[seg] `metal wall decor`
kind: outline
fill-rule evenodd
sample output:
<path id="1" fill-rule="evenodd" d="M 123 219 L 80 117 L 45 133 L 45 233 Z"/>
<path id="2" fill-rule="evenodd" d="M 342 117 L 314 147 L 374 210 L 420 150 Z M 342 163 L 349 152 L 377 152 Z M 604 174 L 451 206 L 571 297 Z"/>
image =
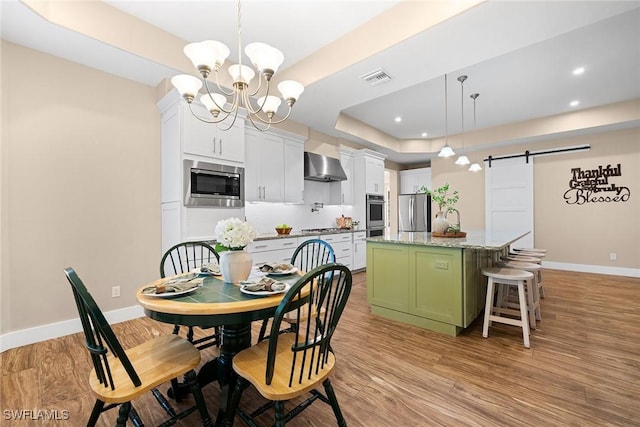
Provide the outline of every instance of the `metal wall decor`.
<path id="1" fill-rule="evenodd" d="M 622 171 L 621 164 L 619 163 L 615 166 L 610 165 L 605 166 L 601 165 L 594 169 L 571 168 L 570 173 L 569 188 L 564 194 L 564 199 L 567 204 L 576 205 L 583 205 L 589 203 L 606 203 L 627 202 L 630 198 L 631 193 L 629 187 L 616 185 L 616 183 L 610 182 L 610 177 L 622 177 Z"/>

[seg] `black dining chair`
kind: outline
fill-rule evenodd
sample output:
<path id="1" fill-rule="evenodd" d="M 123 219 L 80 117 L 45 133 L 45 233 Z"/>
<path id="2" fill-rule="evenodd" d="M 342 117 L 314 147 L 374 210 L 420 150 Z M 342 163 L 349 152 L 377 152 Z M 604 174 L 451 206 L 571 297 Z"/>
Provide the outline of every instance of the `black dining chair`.
<path id="1" fill-rule="evenodd" d="M 236 412 L 247 425 L 255 425 L 253 419 L 275 406 L 275 427 L 281 427 L 318 399 L 328 404 L 332 407 L 338 426 L 347 426 L 329 378 L 335 366 L 336 360 L 330 342 L 346 305 L 352 286 L 351 271 L 343 264 L 331 263 L 316 268 L 297 281 L 285 295 L 276 310 L 269 338 L 239 352 L 233 359 L 233 369 L 239 376 L 230 403 L 226 425 L 232 427 Z M 242 393 L 250 385 L 254 386 L 260 394 L 271 402 L 249 414 L 238 407 Z M 297 313 L 299 318 L 307 318 L 305 324 L 300 326 L 297 332 L 279 333 L 286 314 L 293 311 Z M 309 397 L 285 413 L 285 402 L 308 393 Z M 309 303 L 304 303 L 307 289 Z M 324 389 L 324 394 L 318 389 L 321 383 Z"/>
<path id="2" fill-rule="evenodd" d="M 295 250 L 291 258 L 290 263 L 295 266 L 302 272 L 307 272 L 312 270 L 321 265 L 335 262 L 335 253 L 331 245 L 326 241 L 319 239 L 310 239 L 300 244 Z M 296 326 L 301 320 L 296 317 L 294 313 L 289 313 L 284 319 L 288 326 L 284 331 L 290 331 L 295 330 Z M 264 341 L 269 319 L 264 319 L 259 334 L 258 341 Z"/>
<path id="3" fill-rule="evenodd" d="M 163 254 L 160 264 L 160 275 L 162 278 L 188 272 L 200 267 L 204 264 L 219 263 L 219 255 L 212 246 L 204 242 L 182 242 L 171 247 Z M 186 338 L 201 350 L 213 346 L 219 346 L 220 342 L 220 332 L 217 327 L 213 328 L 214 332 L 198 339 L 194 339 L 194 331 L 193 327 L 188 327 Z M 174 325 L 174 334 L 179 334 L 180 330 L 180 325 Z"/>
<path id="4" fill-rule="evenodd" d="M 85 336 L 85 343 L 91 357 L 93 369 L 89 375 L 89 384 L 96 398 L 87 426 L 95 426 L 101 414 L 105 411 L 120 406 L 115 426 L 124 426 L 129 418 L 136 427 L 143 425 L 131 401 L 150 390 L 170 418 L 161 425 L 172 425 L 194 412 L 198 410 L 202 419 L 202 425 L 211 426 L 212 424 L 194 369 L 199 365 L 201 358 L 200 353 L 195 346 L 177 335 L 161 335 L 125 351 L 106 319 L 84 284 L 72 268 L 66 268 L 64 272 L 71 286 Z M 178 414 L 156 387 L 182 375 L 194 396 L 195 404 Z"/>

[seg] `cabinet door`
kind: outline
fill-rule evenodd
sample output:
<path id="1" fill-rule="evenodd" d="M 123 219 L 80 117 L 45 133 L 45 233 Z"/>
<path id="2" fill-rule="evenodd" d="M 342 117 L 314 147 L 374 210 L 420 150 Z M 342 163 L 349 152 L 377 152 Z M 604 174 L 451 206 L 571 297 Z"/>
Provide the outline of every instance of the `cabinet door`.
<path id="1" fill-rule="evenodd" d="M 355 270 L 362 269 L 366 267 L 366 232 L 355 232 L 353 235 L 353 261 L 352 268 Z"/>
<path id="2" fill-rule="evenodd" d="M 183 148 L 185 153 L 190 154 L 208 157 L 214 157 L 214 146 L 213 142 L 216 131 L 216 125 L 203 122 L 195 117 L 191 112 L 185 103 L 182 111 L 184 122 L 182 133 L 183 141 Z M 201 117 L 207 117 L 209 114 L 203 106 L 194 102 L 192 106 L 194 113 Z"/>
<path id="3" fill-rule="evenodd" d="M 214 152 L 213 156 L 220 159 L 237 162 L 245 162 L 245 139 L 244 120 L 237 118 L 233 126 L 227 130 L 221 130 L 215 125 L 208 125 L 213 126 L 216 130 L 213 139 L 213 148 Z"/>
<path id="4" fill-rule="evenodd" d="M 366 192 L 369 194 L 383 194 L 384 190 L 384 161 L 377 159 L 367 158 L 365 163 L 366 185 Z"/>
<path id="5" fill-rule="evenodd" d="M 407 247 L 403 245 L 371 243 L 367 247 L 367 267 L 368 273 L 366 277 L 367 299 L 370 304 L 404 312 L 408 312 L 409 306 L 409 268 Z"/>
<path id="6" fill-rule="evenodd" d="M 288 139 L 284 139 L 284 203 L 304 204 L 304 143 L 297 141 Z"/>
<path id="7" fill-rule="evenodd" d="M 330 191 L 329 204 L 334 205 L 353 205 L 353 157 L 345 155 L 341 157 L 341 164 L 347 178 L 347 180 L 329 183 Z"/>
<path id="8" fill-rule="evenodd" d="M 278 138 L 267 134 L 260 134 L 248 129 L 245 136 L 246 152 L 245 179 L 245 197 L 247 201 L 258 201 L 283 202 L 284 163 L 283 142 L 282 138 Z"/>

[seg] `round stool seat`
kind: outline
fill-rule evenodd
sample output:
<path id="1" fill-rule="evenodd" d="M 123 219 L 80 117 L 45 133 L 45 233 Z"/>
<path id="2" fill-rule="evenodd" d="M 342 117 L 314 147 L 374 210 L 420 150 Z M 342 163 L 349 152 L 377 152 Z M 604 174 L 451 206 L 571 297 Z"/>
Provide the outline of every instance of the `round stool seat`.
<path id="1" fill-rule="evenodd" d="M 501 260 L 510 261 L 519 261 L 524 262 L 539 263 L 541 262 L 540 258 L 528 256 L 520 255 L 509 255 L 507 256 L 501 256 Z"/>
<path id="2" fill-rule="evenodd" d="M 491 267 L 482 269 L 482 274 L 488 277 L 492 277 L 498 279 L 510 280 L 514 281 L 521 280 L 528 280 L 533 278 L 533 274 L 529 272 L 512 268 L 496 267 Z"/>
<path id="3" fill-rule="evenodd" d="M 513 248 L 514 251 L 534 252 L 545 253 L 548 251 L 546 249 L 536 248 Z"/>
<path id="4" fill-rule="evenodd" d="M 531 262 L 518 261 L 514 261 L 508 260 L 510 261 L 504 261 L 498 264 L 500 265 L 498 266 L 529 271 L 533 272 L 542 269 L 541 265 Z"/>
<path id="5" fill-rule="evenodd" d="M 546 257 L 546 253 L 536 252 L 519 251 L 515 252 L 510 252 L 509 254 L 513 256 L 528 256 L 533 257 L 542 258 Z"/>

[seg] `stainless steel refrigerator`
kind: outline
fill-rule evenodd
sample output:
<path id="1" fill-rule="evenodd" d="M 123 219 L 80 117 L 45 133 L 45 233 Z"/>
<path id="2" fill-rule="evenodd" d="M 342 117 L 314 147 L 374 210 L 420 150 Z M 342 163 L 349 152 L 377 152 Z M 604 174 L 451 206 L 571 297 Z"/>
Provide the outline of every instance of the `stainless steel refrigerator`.
<path id="1" fill-rule="evenodd" d="M 423 193 L 418 194 L 400 194 L 398 197 L 398 219 L 399 223 L 398 232 L 431 232 L 431 197 Z"/>

